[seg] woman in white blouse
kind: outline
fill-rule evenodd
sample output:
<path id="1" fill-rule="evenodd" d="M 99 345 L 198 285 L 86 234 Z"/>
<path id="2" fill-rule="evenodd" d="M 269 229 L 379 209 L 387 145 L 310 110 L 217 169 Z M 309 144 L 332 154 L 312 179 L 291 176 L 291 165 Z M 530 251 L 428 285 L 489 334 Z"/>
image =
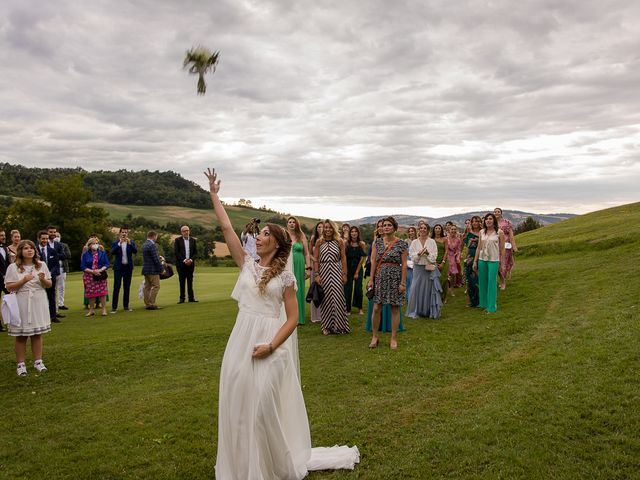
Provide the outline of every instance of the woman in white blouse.
<path id="1" fill-rule="evenodd" d="M 442 302 L 442 289 L 439 279 L 439 272 L 436 265 L 438 250 L 435 240 L 429 237 L 430 226 L 424 221 L 419 221 L 418 226 L 418 238 L 412 241 L 409 250 L 409 255 L 414 265 L 412 287 L 408 303 L 407 316 L 413 318 L 421 317 L 439 319 L 441 314 Z"/>
<path id="2" fill-rule="evenodd" d="M 22 240 L 17 247 L 15 262 L 9 265 L 5 278 L 5 285 L 8 290 L 16 294 L 18 321 L 12 321 L 8 327 L 8 333 L 16 339 L 15 348 L 17 367 L 16 371 L 18 376 L 25 376 L 27 372 L 25 363 L 27 340 L 31 337 L 31 344 L 34 360 L 34 367 L 39 373 L 47 370 L 42 360 L 42 353 L 43 349 L 42 334 L 50 331 L 51 327 L 47 296 L 45 289 L 52 286 L 51 276 L 46 263 L 38 258 L 35 245 L 29 240 Z"/>

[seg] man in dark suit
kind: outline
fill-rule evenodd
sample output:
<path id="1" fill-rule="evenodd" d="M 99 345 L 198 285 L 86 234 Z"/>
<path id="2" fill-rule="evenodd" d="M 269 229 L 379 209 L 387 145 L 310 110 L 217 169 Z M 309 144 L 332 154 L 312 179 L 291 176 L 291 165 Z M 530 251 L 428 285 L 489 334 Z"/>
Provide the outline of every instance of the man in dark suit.
<path id="1" fill-rule="evenodd" d="M 63 245 L 55 241 L 58 232 L 56 226 L 48 226 L 47 228 L 48 240 L 49 246 L 54 249 L 58 257 L 59 263 L 65 260 L 66 256 Z M 65 282 L 61 275 L 62 274 L 62 270 L 59 266 L 58 270 L 58 274 L 55 280 L 52 277 L 53 284 L 54 298 L 54 302 L 56 309 L 56 318 L 63 318 L 66 317 L 58 312 L 57 301 L 57 282 Z"/>
<path id="2" fill-rule="evenodd" d="M 38 242 L 37 246 L 38 254 L 41 260 L 46 263 L 51 274 L 52 286 L 46 289 L 49 306 L 50 316 L 52 323 L 60 323 L 59 319 L 64 317 L 61 315 L 57 314 L 57 309 L 55 296 L 56 288 L 56 280 L 60 273 L 60 259 L 55 248 L 49 245 L 49 236 L 47 230 L 41 230 L 38 234 Z"/>
<path id="3" fill-rule="evenodd" d="M 188 302 L 197 302 L 194 296 L 193 287 L 193 277 L 195 266 L 195 259 L 197 252 L 196 240 L 190 236 L 190 229 L 187 225 L 181 227 L 181 236 L 176 238 L 174 242 L 174 253 L 176 261 L 176 265 L 178 272 L 180 291 L 179 303 L 185 303 L 185 281 L 187 286 Z"/>
<path id="4" fill-rule="evenodd" d="M 133 261 L 133 255 L 137 253 L 137 248 L 134 240 L 129 238 L 129 231 L 128 227 L 121 227 L 119 231 L 119 239 L 114 241 L 111 246 L 111 253 L 114 257 L 113 267 L 114 277 L 114 281 L 112 299 L 112 308 L 111 313 L 116 314 L 121 284 L 123 284 L 123 307 L 125 311 L 132 311 L 129 307 L 130 288 L 133 270 L 134 266 Z"/>
<path id="5" fill-rule="evenodd" d="M 160 286 L 160 274 L 163 270 L 163 268 L 156 244 L 157 234 L 155 231 L 148 231 L 147 238 L 142 247 L 143 262 L 142 273 L 145 277 L 144 292 L 144 301 L 146 310 L 156 310 L 159 308 L 156 304 L 156 299 Z"/>
<path id="6" fill-rule="evenodd" d="M 3 293 L 9 293 L 4 284 L 4 279 L 9 262 L 9 257 L 7 249 L 5 244 L 6 238 L 6 234 L 4 230 L 0 228 L 0 302 Z M 5 331 L 0 321 L 0 332 Z"/>

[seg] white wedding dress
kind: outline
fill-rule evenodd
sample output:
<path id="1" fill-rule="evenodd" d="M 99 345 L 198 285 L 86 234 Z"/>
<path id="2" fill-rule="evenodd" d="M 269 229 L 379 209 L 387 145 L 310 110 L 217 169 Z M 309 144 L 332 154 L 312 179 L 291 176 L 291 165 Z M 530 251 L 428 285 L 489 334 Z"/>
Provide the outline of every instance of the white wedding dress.
<path id="1" fill-rule="evenodd" d="M 238 303 L 239 311 L 223 357 L 220 376 L 217 461 L 215 469 L 217 480 L 303 479 L 310 470 L 353 468 L 360 461 L 357 447 L 338 446 L 327 448 L 311 448 L 309 425 L 299 379 L 296 331 L 267 358 L 254 360 L 251 355 L 255 344 L 269 343 L 284 322 L 283 295 L 285 287 L 295 286 L 295 277 L 287 269 L 268 283 L 264 296 L 260 294 L 257 285 L 264 270 L 247 254 L 232 296 Z"/>

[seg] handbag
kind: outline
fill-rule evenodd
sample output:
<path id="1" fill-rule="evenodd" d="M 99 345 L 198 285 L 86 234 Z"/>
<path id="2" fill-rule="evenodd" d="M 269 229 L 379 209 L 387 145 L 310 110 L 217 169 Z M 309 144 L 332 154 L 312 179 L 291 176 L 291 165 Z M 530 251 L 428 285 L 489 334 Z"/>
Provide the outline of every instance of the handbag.
<path id="1" fill-rule="evenodd" d="M 174 274 L 173 266 L 171 264 L 167 263 L 164 266 L 164 270 L 161 272 L 159 276 L 161 280 L 167 279 L 172 277 Z"/>
<path id="2" fill-rule="evenodd" d="M 314 306 L 317 308 L 320 306 L 324 298 L 324 291 L 321 285 L 314 281 L 311 285 L 308 292 L 305 300 L 309 303 L 313 302 Z"/>
<path id="3" fill-rule="evenodd" d="M 98 281 L 105 280 L 108 278 L 108 274 L 106 270 L 104 270 L 96 274 L 92 274 L 94 280 Z"/>

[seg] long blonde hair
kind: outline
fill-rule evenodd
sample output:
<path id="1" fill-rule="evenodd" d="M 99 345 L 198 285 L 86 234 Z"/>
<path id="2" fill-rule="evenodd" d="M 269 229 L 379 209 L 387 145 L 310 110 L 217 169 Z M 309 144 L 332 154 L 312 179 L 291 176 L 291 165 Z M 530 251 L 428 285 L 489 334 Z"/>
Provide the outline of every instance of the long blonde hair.
<path id="1" fill-rule="evenodd" d="M 285 229 L 276 224 L 269 223 L 265 225 L 269 230 L 270 235 L 274 238 L 278 246 L 276 253 L 270 264 L 268 269 L 264 272 L 258 284 L 259 293 L 264 294 L 267 286 L 270 281 L 285 270 L 288 258 L 292 245 L 291 238 Z"/>
<path id="2" fill-rule="evenodd" d="M 330 224 L 333 230 L 333 236 L 332 240 L 336 240 L 339 244 L 341 240 L 341 236 L 338 232 L 338 228 L 336 224 L 336 223 L 329 219 L 326 219 L 322 222 L 324 226 L 328 223 Z M 321 243 L 323 243 L 327 241 L 324 234 L 324 229 L 320 244 Z"/>
<path id="3" fill-rule="evenodd" d="M 40 270 L 42 262 L 39 259 L 39 255 L 38 250 L 35 245 L 31 240 L 25 239 L 26 240 L 21 240 L 16 249 L 16 254 L 15 263 L 20 273 L 24 272 L 24 263 L 23 250 L 26 245 L 30 246 L 35 252 L 33 260 L 34 266 L 36 270 Z"/>

